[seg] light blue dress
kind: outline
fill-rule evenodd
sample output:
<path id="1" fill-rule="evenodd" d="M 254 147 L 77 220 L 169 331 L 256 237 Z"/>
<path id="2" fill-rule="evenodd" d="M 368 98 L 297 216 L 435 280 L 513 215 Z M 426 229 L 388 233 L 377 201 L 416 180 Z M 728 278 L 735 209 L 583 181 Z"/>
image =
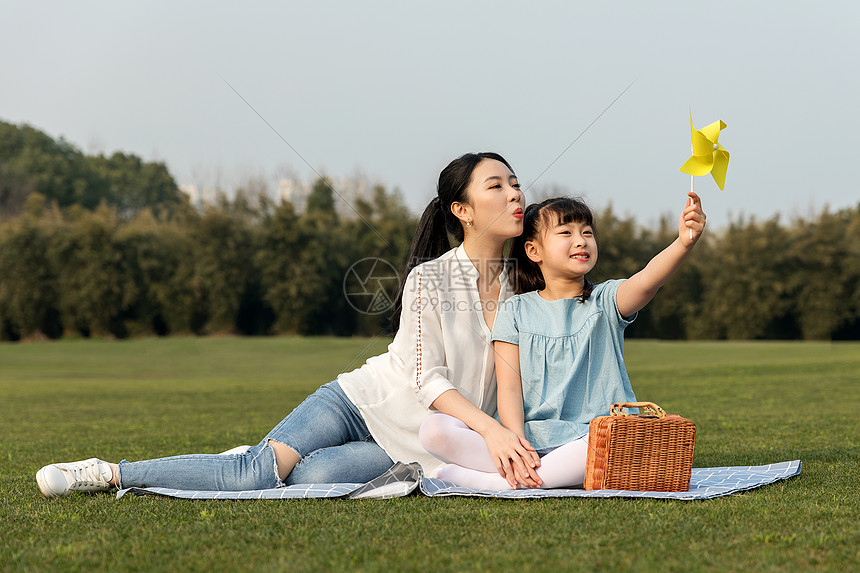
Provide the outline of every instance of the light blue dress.
<path id="1" fill-rule="evenodd" d="M 626 319 L 620 315 L 616 303 L 616 291 L 622 280 L 613 280 L 596 285 L 587 301 L 582 302 L 578 299 L 545 300 L 535 291 L 513 296 L 500 306 L 495 319 L 492 339 L 519 345 L 520 370 L 522 379 L 526 439 L 538 450 L 560 446 L 587 434 L 589 422 L 595 417 L 608 414 L 612 403 L 636 401 L 623 360 L 623 332 L 636 316 Z"/>

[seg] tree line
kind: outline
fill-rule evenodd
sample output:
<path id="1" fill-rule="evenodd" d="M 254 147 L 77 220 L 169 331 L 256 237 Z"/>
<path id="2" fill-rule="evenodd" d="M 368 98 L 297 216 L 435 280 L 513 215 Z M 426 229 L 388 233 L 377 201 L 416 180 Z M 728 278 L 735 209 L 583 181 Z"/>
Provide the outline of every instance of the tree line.
<path id="1" fill-rule="evenodd" d="M 147 163 L 132 155 L 89 156 L 30 127 L 0 123 L 0 341 L 72 335 L 117 337 L 187 333 L 376 335 L 387 330 L 390 316 L 359 311 L 347 296 L 346 278 L 355 262 L 376 258 L 402 271 L 416 222 L 399 193 L 378 185 L 351 206 L 350 217 L 337 214 L 335 191 L 327 179 L 316 180 L 301 213 L 290 203 L 247 188 L 195 207 L 181 194 L 163 164 Z M 860 339 L 860 204 L 855 208 L 823 213 L 785 223 L 776 217 L 763 221 L 740 216 L 723 229 L 708 229 L 687 262 L 627 331 L 629 337 L 680 339 Z M 592 281 L 631 276 L 677 236 L 676 219 L 667 216 L 655 227 L 642 226 L 631 217 L 620 217 L 610 207 L 596 213 L 599 255 Z"/>
<path id="2" fill-rule="evenodd" d="M 778 216 L 763 220 L 740 216 L 721 229 L 708 228 L 683 267 L 661 290 L 628 331 L 628 336 L 674 339 L 784 339 L 833 340 L 860 339 L 860 207 L 823 213 L 783 224 Z M 611 211 L 598 214 L 599 255 L 595 279 L 629 276 L 678 236 L 676 219 L 666 216 L 655 231 L 638 226 L 632 218 L 617 219 Z"/>
<path id="3" fill-rule="evenodd" d="M 29 195 L 35 192 L 63 207 L 77 205 L 91 210 L 102 204 L 114 207 L 121 218 L 129 218 L 144 209 L 157 205 L 162 209 L 170 211 L 185 200 L 163 162 L 145 162 L 135 155 L 117 152 L 108 157 L 104 155 L 87 155 L 62 138 L 55 140 L 43 132 L 28 125 L 18 125 L 0 121 L 0 216 L 15 216 L 21 212 Z"/>
<path id="4" fill-rule="evenodd" d="M 192 333 L 377 335 L 388 327 L 388 315 L 359 312 L 348 300 L 343 286 L 350 266 L 365 258 L 378 258 L 402 270 L 416 222 L 397 194 L 377 185 L 371 197 L 356 202 L 358 217 L 338 217 L 331 187 L 324 179 L 314 185 L 304 212 L 298 214 L 289 202 L 278 203 L 241 192 L 199 209 L 186 205 L 168 216 L 145 210 L 125 221 L 116 208 L 102 205 L 93 210 L 76 207 L 62 208 L 34 192 L 18 217 L 0 222 L 0 338 L 8 340 L 38 336 L 57 338 L 66 333 L 119 337 L 146 334 Z M 860 339 L 860 206 L 783 225 L 775 218 L 763 221 L 739 218 L 721 230 L 707 232 L 681 270 L 660 292 L 629 330 L 627 336 L 672 339 Z M 656 229 L 639 226 L 633 218 L 621 218 L 609 208 L 597 213 L 599 257 L 592 281 L 631 276 L 677 236 L 675 219 L 665 218 Z"/>
<path id="5" fill-rule="evenodd" d="M 356 201 L 357 217 L 342 220 L 336 213 L 332 187 L 322 178 L 313 186 L 304 212 L 299 215 L 288 201 L 277 204 L 264 196 L 252 197 L 239 190 L 233 200 L 222 196 L 213 204 L 197 209 L 185 204 L 168 216 L 144 209 L 128 221 L 119 216 L 117 208 L 102 205 L 93 210 L 76 207 L 62 208 L 37 193 L 30 194 L 19 217 L 0 223 L 0 338 L 7 340 L 44 336 L 54 339 L 68 333 L 122 338 L 133 335 L 183 333 L 230 333 L 253 335 L 284 333 L 350 335 L 376 335 L 386 324 L 387 316 L 355 311 L 344 294 L 344 279 L 349 266 L 365 257 L 401 262 L 407 251 L 416 222 L 397 195 L 378 185 L 369 198 Z"/>

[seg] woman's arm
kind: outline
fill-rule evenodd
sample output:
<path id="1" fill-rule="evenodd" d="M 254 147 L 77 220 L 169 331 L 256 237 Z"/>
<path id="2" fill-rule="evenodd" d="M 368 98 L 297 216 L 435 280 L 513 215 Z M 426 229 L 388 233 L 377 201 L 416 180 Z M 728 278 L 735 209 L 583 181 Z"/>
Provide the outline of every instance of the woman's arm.
<path id="1" fill-rule="evenodd" d="M 397 335 L 406 337 L 413 350 L 404 353 L 407 361 L 407 367 L 417 399 L 426 407 L 449 415 L 459 419 L 483 437 L 501 475 L 515 487 L 517 480 L 512 468 L 516 468 L 520 476 L 532 476 L 530 483 L 537 483 L 534 468 L 537 463 L 521 443 L 517 435 L 503 427 L 494 419 L 465 398 L 450 381 L 446 357 L 446 345 L 457 345 L 459 341 L 443 334 L 439 301 L 445 298 L 438 288 L 451 278 L 444 274 L 449 272 L 446 268 L 426 267 L 418 266 L 410 273 L 404 288 L 400 330 Z M 465 336 L 480 336 L 466 328 Z"/>
<path id="2" fill-rule="evenodd" d="M 449 378 L 446 356 L 446 345 L 456 343 L 443 333 L 441 318 L 440 301 L 444 300 L 439 291 L 439 284 L 448 278 L 443 274 L 445 270 L 432 265 L 425 268 L 421 266 L 416 267 L 408 274 L 404 287 L 400 327 L 394 342 L 405 345 L 401 353 L 412 386 L 420 403 L 426 408 L 431 409 L 434 401 L 443 393 L 455 388 Z"/>
<path id="3" fill-rule="evenodd" d="M 652 299 L 656 293 L 678 269 L 686 258 L 701 235 L 705 225 L 706 217 L 702 209 L 700 197 L 692 191 L 687 194 L 692 200 L 692 204 L 686 207 L 679 218 L 679 237 L 670 245 L 650 261 L 646 267 L 619 285 L 616 296 L 616 302 L 621 316 L 626 318 L 631 316 L 646 306 Z"/>

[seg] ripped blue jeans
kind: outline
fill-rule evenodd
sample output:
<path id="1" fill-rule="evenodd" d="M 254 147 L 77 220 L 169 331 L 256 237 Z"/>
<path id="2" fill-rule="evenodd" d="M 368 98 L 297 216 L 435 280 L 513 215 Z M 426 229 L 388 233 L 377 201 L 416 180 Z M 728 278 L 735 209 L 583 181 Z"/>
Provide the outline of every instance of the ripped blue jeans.
<path id="1" fill-rule="evenodd" d="M 322 386 L 297 407 L 257 444 L 242 454 L 192 454 L 136 462 L 120 461 L 119 466 L 120 487 L 162 487 L 186 490 L 231 491 L 259 490 L 302 483 L 364 483 L 384 473 L 394 463 L 372 437 L 358 409 L 347 397 L 336 380 Z M 302 458 L 283 482 L 278 477 L 275 455 L 269 439 L 287 445 Z"/>

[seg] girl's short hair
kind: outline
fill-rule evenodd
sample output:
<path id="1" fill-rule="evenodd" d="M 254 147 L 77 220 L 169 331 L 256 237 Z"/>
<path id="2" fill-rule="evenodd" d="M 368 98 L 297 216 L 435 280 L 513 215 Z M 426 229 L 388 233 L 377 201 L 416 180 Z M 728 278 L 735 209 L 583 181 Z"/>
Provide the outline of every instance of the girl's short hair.
<path id="1" fill-rule="evenodd" d="M 523 221 L 523 233 L 518 237 L 514 238 L 511 247 L 511 257 L 516 267 L 515 289 L 518 294 L 546 288 L 545 281 L 538 265 L 525 254 L 525 242 L 537 240 L 548 229 L 556 225 L 574 222 L 589 225 L 596 234 L 593 212 L 581 198 L 559 197 L 548 199 L 540 203 L 529 205 L 525 211 Z M 580 302 L 584 302 L 589 298 L 594 285 L 586 278 Z"/>

